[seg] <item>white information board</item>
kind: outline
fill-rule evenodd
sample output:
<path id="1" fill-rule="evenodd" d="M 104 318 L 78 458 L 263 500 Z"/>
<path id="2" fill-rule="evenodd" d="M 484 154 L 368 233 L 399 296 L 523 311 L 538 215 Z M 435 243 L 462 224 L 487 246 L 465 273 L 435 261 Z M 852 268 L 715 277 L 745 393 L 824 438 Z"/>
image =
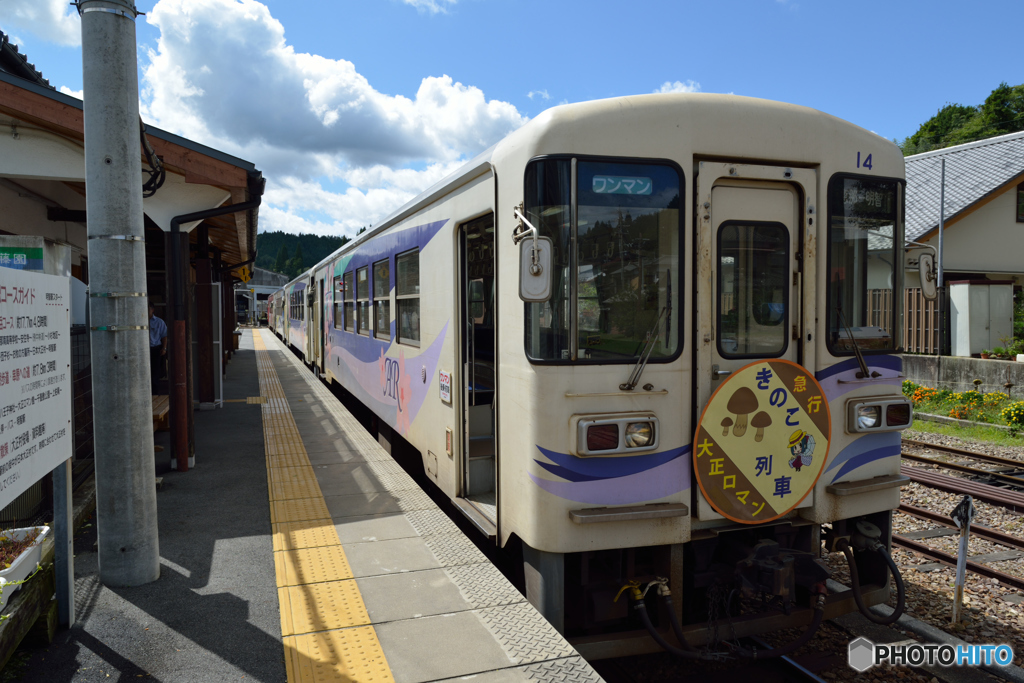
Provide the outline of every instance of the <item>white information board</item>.
<path id="1" fill-rule="evenodd" d="M 71 457 L 73 448 L 73 432 L 71 418 L 70 290 L 68 278 L 41 274 L 0 267 L 0 508 L 4 507 L 57 466 Z"/>
<path id="2" fill-rule="evenodd" d="M 443 402 L 447 403 L 451 403 L 451 373 L 443 370 L 439 370 L 439 379 L 440 397 Z"/>

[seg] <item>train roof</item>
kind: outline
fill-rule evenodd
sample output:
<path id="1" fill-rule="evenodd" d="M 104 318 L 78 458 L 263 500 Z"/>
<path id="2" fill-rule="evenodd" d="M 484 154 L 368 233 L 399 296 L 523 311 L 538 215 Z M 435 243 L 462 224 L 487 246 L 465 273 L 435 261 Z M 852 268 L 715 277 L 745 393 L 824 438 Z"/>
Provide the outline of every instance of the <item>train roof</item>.
<path id="1" fill-rule="evenodd" d="M 734 138 L 736 128 L 766 135 L 784 135 L 795 142 L 818 134 L 828 139 L 841 137 L 887 143 L 887 153 L 902 160 L 902 153 L 894 143 L 850 122 L 809 107 L 769 100 L 743 96 L 701 93 L 673 93 L 626 96 L 556 106 L 546 110 L 388 215 L 375 227 L 342 246 L 286 285 L 287 287 L 430 204 L 439 196 L 472 180 L 490 169 L 494 160 L 532 139 L 539 139 L 553 135 L 578 134 L 583 130 L 608 126 L 608 121 L 618 121 L 626 117 L 637 124 L 635 129 L 647 131 L 649 119 L 672 121 L 676 127 L 684 120 L 694 129 L 714 128 L 727 131 Z M 812 162 L 811 158 L 801 160 L 798 156 L 787 160 L 793 163 Z"/>

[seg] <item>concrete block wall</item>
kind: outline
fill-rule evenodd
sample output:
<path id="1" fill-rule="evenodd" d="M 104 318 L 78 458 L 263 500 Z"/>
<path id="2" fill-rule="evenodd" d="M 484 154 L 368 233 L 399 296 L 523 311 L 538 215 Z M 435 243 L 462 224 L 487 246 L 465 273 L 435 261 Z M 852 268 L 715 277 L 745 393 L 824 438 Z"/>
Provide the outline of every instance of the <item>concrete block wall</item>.
<path id="1" fill-rule="evenodd" d="M 982 379 L 980 389 L 986 393 L 996 391 L 1007 392 L 1005 385 L 1008 381 L 1014 385 L 1009 390 L 1010 396 L 1017 399 L 1024 399 L 1024 362 L 945 356 L 906 354 L 902 355 L 904 373 L 907 379 L 923 386 L 949 389 L 955 391 L 965 391 L 975 389 L 974 379 Z"/>

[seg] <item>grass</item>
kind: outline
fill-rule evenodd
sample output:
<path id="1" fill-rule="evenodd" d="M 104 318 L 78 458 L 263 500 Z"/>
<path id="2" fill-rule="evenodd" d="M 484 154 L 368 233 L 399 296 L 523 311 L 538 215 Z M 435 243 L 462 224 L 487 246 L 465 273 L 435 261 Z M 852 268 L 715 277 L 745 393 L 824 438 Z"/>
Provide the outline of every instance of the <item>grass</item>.
<path id="1" fill-rule="evenodd" d="M 1018 447 L 1024 445 L 1024 438 L 1020 435 L 1014 436 L 1009 431 L 987 427 L 969 426 L 963 426 L 952 424 L 944 424 L 915 419 L 912 428 L 905 431 L 904 436 L 908 438 L 916 438 L 915 432 L 954 437 L 967 441 L 984 442 L 1005 446 Z"/>

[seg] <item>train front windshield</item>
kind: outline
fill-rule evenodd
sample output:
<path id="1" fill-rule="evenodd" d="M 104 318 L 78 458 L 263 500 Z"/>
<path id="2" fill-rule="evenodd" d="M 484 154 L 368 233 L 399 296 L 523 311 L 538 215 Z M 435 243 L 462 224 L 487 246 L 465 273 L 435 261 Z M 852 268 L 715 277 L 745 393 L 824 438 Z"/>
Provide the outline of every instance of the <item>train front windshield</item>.
<path id="1" fill-rule="evenodd" d="M 898 213 L 897 208 L 898 182 L 893 180 L 880 180 L 836 175 L 829 184 L 829 322 L 828 345 L 834 355 L 852 354 L 854 344 L 863 350 L 890 351 L 894 349 L 895 306 L 894 297 L 897 257 L 896 245 Z"/>
<path id="2" fill-rule="evenodd" d="M 531 222 L 553 242 L 553 295 L 549 302 L 526 304 L 526 351 L 533 361 L 622 362 L 634 362 L 643 351 L 649 332 L 654 338 L 650 361 L 670 359 L 679 352 L 680 292 L 681 174 L 674 166 L 659 163 L 577 160 L 574 193 L 572 159 L 547 159 L 531 163 L 526 172 L 526 213 Z"/>

